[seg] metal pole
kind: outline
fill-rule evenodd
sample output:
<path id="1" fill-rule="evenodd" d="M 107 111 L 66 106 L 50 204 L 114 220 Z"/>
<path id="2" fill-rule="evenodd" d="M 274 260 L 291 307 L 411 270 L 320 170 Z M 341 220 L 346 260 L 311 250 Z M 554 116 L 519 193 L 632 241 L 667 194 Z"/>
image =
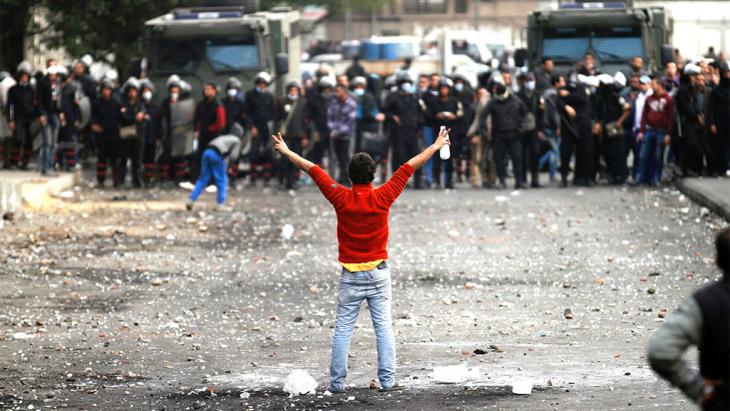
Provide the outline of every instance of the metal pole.
<path id="1" fill-rule="evenodd" d="M 348 3 L 345 7 L 345 28 L 344 39 L 346 40 L 350 40 L 350 38 L 352 30 L 352 13 L 351 8 L 348 1 Z"/>
<path id="2" fill-rule="evenodd" d="M 474 25 L 475 25 L 474 29 L 478 31 L 479 30 L 480 18 L 480 0 L 473 0 L 474 10 Z"/>

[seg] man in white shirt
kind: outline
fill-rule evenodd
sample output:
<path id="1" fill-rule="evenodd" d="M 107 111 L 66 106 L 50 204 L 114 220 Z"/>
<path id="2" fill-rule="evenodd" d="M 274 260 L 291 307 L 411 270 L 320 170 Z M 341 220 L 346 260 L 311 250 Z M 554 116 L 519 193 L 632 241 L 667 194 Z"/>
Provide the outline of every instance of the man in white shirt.
<path id="1" fill-rule="evenodd" d="M 639 144 L 636 139 L 637 135 L 640 131 L 642 116 L 646 99 L 653 94 L 653 90 L 651 87 L 651 81 L 650 77 L 646 75 L 642 75 L 640 78 L 639 92 L 633 106 L 633 112 L 632 137 L 631 144 L 633 155 L 633 165 L 632 174 L 634 182 L 636 182 L 638 167 Z"/>

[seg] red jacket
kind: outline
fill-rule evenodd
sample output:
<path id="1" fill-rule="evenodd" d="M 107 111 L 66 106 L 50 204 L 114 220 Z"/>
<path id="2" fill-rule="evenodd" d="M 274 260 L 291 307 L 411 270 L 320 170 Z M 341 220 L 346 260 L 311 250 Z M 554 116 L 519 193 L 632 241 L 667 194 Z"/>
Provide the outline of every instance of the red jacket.
<path id="1" fill-rule="evenodd" d="M 339 261 L 343 263 L 363 263 L 388 258 L 387 245 L 389 233 L 388 226 L 388 220 L 390 207 L 403 190 L 415 170 L 409 165 L 404 163 L 391 177 L 385 184 L 373 190 L 372 184 L 355 184 L 349 189 L 338 184 L 323 170 L 317 165 L 308 172 L 323 194 L 334 207 L 337 215 L 337 235 L 339 243 Z"/>
<path id="2" fill-rule="evenodd" d="M 653 94 L 647 97 L 644 107 L 641 121 L 640 132 L 645 132 L 646 126 L 665 130 L 665 134 L 671 134 L 674 122 L 674 104 L 672 98 L 666 92 L 661 95 Z"/>

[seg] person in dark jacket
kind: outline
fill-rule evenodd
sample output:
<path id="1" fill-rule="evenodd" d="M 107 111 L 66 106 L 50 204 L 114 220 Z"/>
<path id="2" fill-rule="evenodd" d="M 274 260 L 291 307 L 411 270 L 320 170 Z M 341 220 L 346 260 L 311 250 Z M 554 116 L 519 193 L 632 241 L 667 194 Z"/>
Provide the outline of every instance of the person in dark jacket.
<path id="1" fill-rule="evenodd" d="M 257 179 L 262 178 L 266 187 L 272 175 L 273 169 L 273 154 L 269 142 L 269 122 L 274 120 L 275 112 L 275 100 L 273 95 L 266 90 L 271 80 L 269 73 L 261 72 L 254 78 L 255 88 L 247 92 L 245 98 L 245 108 L 246 121 L 251 138 L 251 172 L 250 177 L 251 185 L 255 186 Z"/>
<path id="2" fill-rule="evenodd" d="M 39 119 L 41 127 L 42 143 L 39 154 L 39 166 L 41 174 L 44 175 L 50 170 L 52 171 L 54 167 L 54 155 L 60 127 L 60 105 L 62 82 L 59 76 L 59 70 L 60 66 L 57 66 L 55 60 L 49 60 L 47 66 L 47 73 L 36 84 L 36 94 L 38 103 L 39 115 Z"/>
<path id="3" fill-rule="evenodd" d="M 675 312 L 668 316 L 666 321 L 650 340 L 648 348 L 648 359 L 652 369 L 682 392 L 705 411 L 725 411 L 730 409 L 730 323 L 728 319 L 730 312 L 730 228 L 726 227 L 716 235 L 716 264 L 722 272 L 721 279 L 701 288 L 688 299 L 681 303 Z M 696 346 L 699 351 L 699 372 L 688 366 L 683 357 L 689 346 Z"/>
<path id="4" fill-rule="evenodd" d="M 453 95 L 451 85 L 451 80 L 445 78 L 440 80 L 439 87 L 439 94 L 437 98 L 433 98 L 427 108 L 426 117 L 430 123 L 434 125 L 434 130 L 439 129 L 443 125 L 453 133 L 459 129 L 463 116 L 463 107 L 458 99 Z M 441 175 L 443 170 L 444 178 L 444 187 L 447 189 L 453 189 L 453 170 L 454 156 L 458 153 L 451 152 L 451 157 L 445 160 L 438 157 L 434 159 L 434 169 L 433 182 L 438 188 L 441 184 Z"/>
<path id="5" fill-rule="evenodd" d="M 709 127 L 709 140 L 711 151 L 711 171 L 713 176 L 725 176 L 730 166 L 730 70 L 727 63 L 721 65 L 720 70 L 721 77 L 719 85 L 714 88 L 710 94 L 707 112 L 707 116 Z"/>
<path id="6" fill-rule="evenodd" d="M 345 74 L 350 81 L 357 77 L 363 77 L 367 75 L 365 68 L 359 63 L 360 58 L 356 54 L 352 59 L 352 63 L 346 70 Z"/>
<path id="7" fill-rule="evenodd" d="M 33 148 L 32 143 L 33 138 L 30 127 L 32 123 L 38 116 L 38 105 L 34 91 L 31 85 L 31 68 L 29 62 L 21 62 L 18 67 L 16 78 L 17 83 L 8 89 L 5 113 L 9 127 L 13 133 L 13 139 L 6 139 L 6 145 L 4 167 L 8 168 L 19 165 L 21 169 L 27 169 L 28 164 L 31 157 Z"/>
<path id="8" fill-rule="evenodd" d="M 378 136 L 380 124 L 384 120 L 384 115 L 379 112 L 377 100 L 373 94 L 367 90 L 367 80 L 363 77 L 357 77 L 352 80 L 354 98 L 357 104 L 356 123 L 356 152 L 365 151 L 378 163 L 381 159 L 383 152 L 382 147 L 374 147 L 378 145 L 371 142 Z M 363 133 L 367 141 L 363 141 Z"/>
<path id="9" fill-rule="evenodd" d="M 142 150 L 143 172 L 143 182 L 148 188 L 155 177 L 156 171 L 156 161 L 157 147 L 161 140 L 161 131 L 160 122 L 161 108 L 153 100 L 155 89 L 154 85 L 149 80 L 145 79 L 140 82 L 141 92 L 144 116 L 143 126 L 144 130 Z"/>
<path id="10" fill-rule="evenodd" d="M 195 137 L 198 141 L 194 159 L 194 177 L 200 173 L 201 161 L 204 150 L 213 139 L 218 136 L 225 126 L 226 122 L 226 115 L 224 107 L 217 98 L 217 86 L 213 83 L 208 83 L 204 84 L 203 93 L 203 100 L 197 104 L 194 116 Z"/>
<path id="11" fill-rule="evenodd" d="M 304 150 L 308 145 L 309 125 L 307 104 L 306 99 L 301 96 L 301 86 L 296 82 L 289 82 L 286 87 L 286 95 L 281 98 L 277 101 L 277 121 L 279 129 L 279 133 L 282 134 L 289 147 L 300 156 Z M 287 190 L 297 189 L 298 169 L 288 161 L 282 161 L 279 165 L 279 177 Z"/>
<path id="12" fill-rule="evenodd" d="M 624 122 L 629 116 L 631 112 L 631 105 L 621 94 L 620 85 L 616 85 L 612 76 L 603 74 L 599 76 L 601 82 L 596 91 L 594 100 L 596 121 L 600 126 L 600 137 L 599 141 L 600 151 L 606 161 L 606 174 L 609 184 L 624 184 L 628 175 L 625 171 L 627 158 L 628 136 L 624 130 Z"/>
<path id="13" fill-rule="evenodd" d="M 81 112 L 79 104 L 79 95 L 81 94 L 78 83 L 71 77 L 66 75 L 68 72 L 59 75 L 62 82 L 59 105 L 60 115 L 59 113 L 61 127 L 59 133 L 57 154 L 59 167 L 67 171 L 71 170 L 78 163 L 78 131 L 81 119 Z"/>
<path id="14" fill-rule="evenodd" d="M 462 115 L 450 134 L 452 143 L 451 148 L 451 155 L 454 160 L 455 166 L 455 170 L 458 182 L 465 181 L 470 168 L 471 154 L 471 145 L 467 135 L 468 129 L 474 118 L 474 93 L 475 93 L 466 77 L 460 74 L 456 74 L 453 78 L 453 95 L 458 100 L 461 105 L 463 115 Z"/>
<path id="15" fill-rule="evenodd" d="M 705 98 L 704 85 L 700 76 L 700 68 L 693 64 L 687 64 L 684 70 L 685 78 L 676 95 L 676 108 L 679 118 L 681 138 L 683 142 L 680 148 L 684 153 L 682 167 L 683 175 L 691 177 L 702 175 L 704 167 L 704 157 L 706 150 L 704 146 L 704 137 L 705 117 L 704 110 Z"/>
<path id="16" fill-rule="evenodd" d="M 561 143 L 560 147 L 561 163 L 561 185 L 567 188 L 567 179 L 570 169 L 571 158 L 575 153 L 575 169 L 573 184 L 580 186 L 589 186 L 593 184 L 594 172 L 594 138 L 592 132 L 592 110 L 588 91 L 584 85 L 576 83 L 571 83 L 559 91 L 558 105 L 561 115 Z"/>
<path id="17" fill-rule="evenodd" d="M 132 184 L 137 188 L 141 187 L 142 181 L 140 177 L 142 149 L 142 145 L 144 141 L 144 132 L 143 123 L 145 118 L 144 105 L 140 98 L 139 93 L 140 83 L 136 78 L 130 77 L 125 83 L 122 88 L 122 92 L 125 98 L 120 108 L 120 132 L 118 166 L 118 177 L 121 184 L 125 183 L 127 172 L 127 164 L 131 163 L 131 172 Z"/>
<path id="18" fill-rule="evenodd" d="M 237 123 L 243 127 L 244 125 L 244 104 L 241 100 L 241 82 L 233 76 L 227 80 L 225 88 L 226 90 L 226 95 L 223 100 L 223 104 L 225 111 L 225 125 L 220 134 L 229 134 L 231 127 Z"/>
<path id="19" fill-rule="evenodd" d="M 543 119 L 544 101 L 542 97 L 536 90 L 536 81 L 534 77 L 531 73 L 523 73 L 518 78 L 518 82 L 520 89 L 517 95 L 527 109 L 527 114 L 520 130 L 520 135 L 522 148 L 523 168 L 523 172 L 526 177 L 528 169 L 531 177 L 531 187 L 536 188 L 541 187 L 539 181 L 539 169 L 538 165 L 541 152 L 541 143 L 545 138 L 543 130 Z"/>
<path id="20" fill-rule="evenodd" d="M 526 188 L 524 176 L 524 169 L 522 163 L 522 147 L 519 135 L 519 129 L 527 113 L 527 109 L 520 99 L 511 94 L 504 84 L 496 83 L 493 89 L 493 97 L 483 111 L 479 122 L 482 135 L 487 135 L 487 122 L 490 116 L 492 120 L 492 129 L 494 156 L 497 167 L 497 172 L 501 188 L 506 188 L 507 166 L 507 155 L 511 159 L 515 178 L 515 189 Z"/>
<path id="21" fill-rule="evenodd" d="M 396 83 L 400 90 L 388 98 L 384 110 L 387 117 L 390 122 L 389 133 L 390 142 L 393 148 L 393 154 L 392 167 L 396 170 L 410 158 L 419 152 L 419 139 L 418 132 L 421 124 L 424 106 L 414 93 L 413 83 L 408 73 L 401 73 L 397 79 Z M 416 170 L 414 188 L 420 189 L 422 183 L 420 170 Z"/>
<path id="22" fill-rule="evenodd" d="M 118 102 L 112 98 L 113 86 L 109 80 L 101 82 L 101 88 L 100 97 L 94 101 L 92 108 L 91 130 L 96 133 L 97 149 L 97 181 L 100 186 L 104 185 L 107 174 L 108 168 L 111 168 L 114 185 L 118 186 L 120 182 L 118 175 L 117 162 L 119 147 L 120 106 Z"/>
<path id="23" fill-rule="evenodd" d="M 333 163 L 329 137 L 330 132 L 327 125 L 327 108 L 331 99 L 333 98 L 333 84 L 328 78 L 320 78 L 315 91 L 306 95 L 308 112 L 308 117 L 311 123 L 311 132 L 312 148 L 310 149 L 308 159 L 314 163 L 322 166 L 326 154 L 330 164 L 330 172 L 332 173 L 331 165 Z"/>
<path id="24" fill-rule="evenodd" d="M 347 172 L 346 168 L 350 158 L 350 143 L 354 138 L 356 117 L 357 105 L 344 84 L 337 84 L 335 87 L 335 94 L 334 98 L 330 100 L 327 110 L 327 122 L 334 153 L 337 159 L 338 169 L 338 182 L 341 184 L 348 184 Z"/>

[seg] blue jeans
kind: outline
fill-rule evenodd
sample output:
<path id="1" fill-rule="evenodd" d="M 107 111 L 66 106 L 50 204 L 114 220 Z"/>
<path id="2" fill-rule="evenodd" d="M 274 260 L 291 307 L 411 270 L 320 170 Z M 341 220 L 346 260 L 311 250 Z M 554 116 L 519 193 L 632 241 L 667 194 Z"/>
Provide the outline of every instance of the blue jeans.
<path id="1" fill-rule="evenodd" d="M 558 171 L 559 149 L 559 138 L 557 135 L 556 130 L 545 128 L 544 131 L 545 136 L 551 147 L 549 151 L 542 155 L 542 156 L 539 160 L 538 168 L 541 169 L 545 164 L 547 162 L 549 166 L 549 175 L 552 181 L 555 177 Z"/>
<path id="2" fill-rule="evenodd" d="M 433 157 L 426 162 L 424 169 L 424 181 L 426 185 L 431 185 L 433 180 Z M 435 141 L 435 137 L 434 128 L 430 127 L 424 127 L 423 130 L 424 143 L 423 147 L 429 147 Z"/>
<path id="3" fill-rule="evenodd" d="M 646 129 L 644 136 L 639 146 L 639 163 L 637 177 L 636 179 L 637 183 L 642 183 L 657 184 L 661 182 L 664 148 L 664 138 L 666 131 L 662 129 Z"/>
<path id="4" fill-rule="evenodd" d="M 46 125 L 42 127 L 42 144 L 40 150 L 39 166 L 41 173 L 45 174 L 48 171 L 53 169 L 54 155 L 60 127 L 60 117 L 56 114 L 51 114 L 46 116 L 47 121 Z"/>
<path id="5" fill-rule="evenodd" d="M 189 197 L 191 201 L 195 201 L 206 187 L 212 178 L 217 188 L 217 204 L 223 204 L 226 198 L 226 192 L 228 184 L 227 166 L 224 158 L 215 150 L 209 148 L 204 151 L 201 161 L 201 171 L 195 187 Z"/>
<path id="6" fill-rule="evenodd" d="M 363 300 L 367 300 L 376 336 L 376 341 L 378 356 L 378 377 L 382 388 L 390 388 L 394 386 L 396 369 L 395 358 L 396 353 L 394 336 L 391 321 L 391 279 L 389 269 L 387 268 L 353 273 L 343 269 L 340 281 L 337 299 L 336 322 L 332 343 L 332 353 L 330 369 L 330 391 L 339 392 L 344 390 L 347 373 L 349 348 L 351 339 Z"/>

